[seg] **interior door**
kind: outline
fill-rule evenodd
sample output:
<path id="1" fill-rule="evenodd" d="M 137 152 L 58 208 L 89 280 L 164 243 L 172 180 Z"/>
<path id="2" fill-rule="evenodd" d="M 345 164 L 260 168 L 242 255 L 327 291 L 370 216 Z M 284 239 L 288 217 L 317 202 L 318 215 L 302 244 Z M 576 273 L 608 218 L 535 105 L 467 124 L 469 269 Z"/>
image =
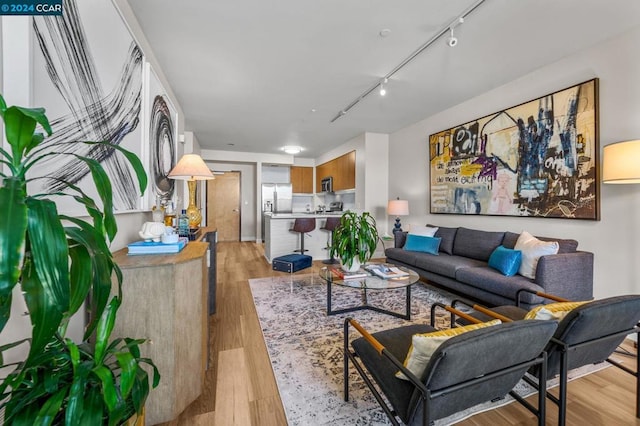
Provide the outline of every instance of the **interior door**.
<path id="1" fill-rule="evenodd" d="M 207 226 L 217 229 L 218 235 L 218 241 L 240 241 L 240 172 L 232 171 L 214 175 L 216 179 L 207 181 Z"/>

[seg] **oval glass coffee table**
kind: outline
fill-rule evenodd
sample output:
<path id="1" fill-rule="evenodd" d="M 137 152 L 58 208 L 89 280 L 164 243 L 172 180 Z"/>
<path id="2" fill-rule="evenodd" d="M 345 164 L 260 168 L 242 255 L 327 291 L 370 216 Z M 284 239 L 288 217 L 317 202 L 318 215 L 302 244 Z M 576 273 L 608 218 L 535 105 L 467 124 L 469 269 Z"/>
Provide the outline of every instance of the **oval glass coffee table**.
<path id="1" fill-rule="evenodd" d="M 411 312 L 410 308 L 411 302 L 411 286 L 419 280 L 419 275 L 414 271 L 406 267 L 380 263 L 366 263 L 364 267 L 371 265 L 379 265 L 387 267 L 396 267 L 409 275 L 401 277 L 387 278 L 382 278 L 366 270 L 367 276 L 359 278 L 347 279 L 340 278 L 331 270 L 341 266 L 325 267 L 321 268 L 319 272 L 320 277 L 326 281 L 327 285 L 327 315 L 333 315 L 365 309 L 371 310 L 404 319 L 409 320 Z M 404 288 L 406 293 L 405 313 L 391 311 L 375 306 L 370 305 L 368 301 L 367 294 L 367 290 L 379 291 L 402 289 Z M 335 285 L 356 289 L 360 289 L 362 293 L 362 304 L 355 306 L 334 310 L 332 308 L 332 286 Z"/>

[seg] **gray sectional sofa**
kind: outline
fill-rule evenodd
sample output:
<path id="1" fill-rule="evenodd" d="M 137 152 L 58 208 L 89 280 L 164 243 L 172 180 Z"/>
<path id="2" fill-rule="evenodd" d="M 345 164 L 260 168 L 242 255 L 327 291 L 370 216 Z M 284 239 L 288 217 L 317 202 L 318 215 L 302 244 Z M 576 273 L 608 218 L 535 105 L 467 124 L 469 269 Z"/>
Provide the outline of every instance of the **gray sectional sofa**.
<path id="1" fill-rule="evenodd" d="M 395 234 L 394 247 L 385 250 L 387 262 L 408 267 L 414 270 L 423 278 L 439 286 L 452 290 L 456 293 L 492 306 L 515 304 L 516 292 L 523 288 L 556 295 L 572 300 L 591 300 L 593 296 L 593 253 L 577 250 L 577 240 L 537 237 L 544 241 L 557 241 L 559 245 L 558 254 L 539 257 L 534 280 L 520 275 L 506 276 L 488 266 L 488 259 L 495 248 L 501 245 L 507 248 L 514 248 L 520 234 L 509 232 L 491 232 L 460 227 L 456 228 L 440 227 L 434 236 L 441 238 L 438 255 L 421 252 L 403 250 L 407 233 L 399 232 Z M 521 298 L 523 308 L 527 309 L 549 301 L 525 292 Z"/>

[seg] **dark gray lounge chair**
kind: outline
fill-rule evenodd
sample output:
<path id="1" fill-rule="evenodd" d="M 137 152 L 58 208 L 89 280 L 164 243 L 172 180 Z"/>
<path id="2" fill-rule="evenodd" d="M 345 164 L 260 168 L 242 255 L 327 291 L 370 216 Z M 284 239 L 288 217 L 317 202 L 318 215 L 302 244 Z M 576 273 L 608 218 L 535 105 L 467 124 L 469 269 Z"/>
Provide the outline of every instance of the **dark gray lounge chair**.
<path id="1" fill-rule="evenodd" d="M 559 425 L 565 425 L 566 419 L 567 378 L 568 371 L 586 365 L 606 361 L 632 375 L 636 378 L 636 417 L 640 419 L 640 358 L 636 355 L 636 371 L 609 359 L 611 355 L 622 342 L 627 335 L 635 333 L 640 339 L 640 295 L 626 295 L 602 299 L 586 303 L 574 309 L 561 320 L 553 337 L 545 349 L 548 355 L 547 380 L 559 374 L 559 397 L 547 393 L 547 397 L 559 407 Z M 472 314 L 474 318 L 484 321 L 498 317 L 503 320 L 521 320 L 527 314 L 526 310 L 513 306 L 502 306 L 488 309 L 477 305 L 470 305 L 479 312 Z M 458 300 L 453 305 L 454 307 L 466 302 Z M 532 369 L 532 373 L 539 377 L 539 371 Z M 463 318 L 462 323 L 466 322 Z"/>
<path id="2" fill-rule="evenodd" d="M 523 321 L 497 325 L 467 332 L 450 338 L 435 351 L 422 377 L 417 377 L 407 370 L 402 363 L 411 344 L 413 334 L 435 331 L 433 327 L 426 325 L 411 325 L 370 334 L 352 318 L 346 318 L 344 325 L 344 397 L 347 402 L 349 397 L 348 370 L 350 360 L 364 380 L 394 425 L 400 425 L 399 420 L 408 425 L 429 425 L 433 420 L 445 417 L 483 402 L 501 398 L 509 393 L 530 367 L 537 366 L 543 373 L 546 369 L 546 355 L 543 350 L 558 325 L 550 321 Z M 545 420 L 545 403 L 544 392 L 539 392 L 537 409 L 512 392 L 514 397 L 537 416 L 539 425 L 543 425 Z M 349 349 L 349 329 L 351 325 L 364 336 L 353 341 Z M 395 374 L 398 370 L 402 371 L 411 381 L 399 380 Z M 543 374 L 537 389 L 546 389 L 546 384 Z M 387 404 L 380 393 L 384 394 L 389 403 Z"/>

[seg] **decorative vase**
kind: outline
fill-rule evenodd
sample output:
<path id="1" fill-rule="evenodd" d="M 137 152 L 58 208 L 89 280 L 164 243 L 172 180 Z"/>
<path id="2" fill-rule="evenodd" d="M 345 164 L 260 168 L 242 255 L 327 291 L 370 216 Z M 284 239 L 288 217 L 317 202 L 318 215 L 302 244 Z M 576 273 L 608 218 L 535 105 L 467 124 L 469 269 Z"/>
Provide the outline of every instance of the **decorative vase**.
<path id="1" fill-rule="evenodd" d="M 359 270 L 361 266 L 361 263 L 357 257 L 355 258 L 354 258 L 350 267 L 343 263 L 342 263 L 341 267 L 344 271 L 349 272 L 355 272 Z"/>

